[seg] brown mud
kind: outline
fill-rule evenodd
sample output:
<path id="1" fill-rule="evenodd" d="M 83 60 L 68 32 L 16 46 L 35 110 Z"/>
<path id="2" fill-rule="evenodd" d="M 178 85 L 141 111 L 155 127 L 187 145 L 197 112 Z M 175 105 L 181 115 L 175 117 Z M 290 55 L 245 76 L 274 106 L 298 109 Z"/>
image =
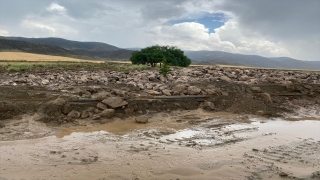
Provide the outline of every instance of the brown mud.
<path id="1" fill-rule="evenodd" d="M 123 120 L 119 118 L 110 123 L 98 125 L 98 124 L 74 127 L 44 128 L 42 123 L 34 122 L 30 116 L 23 116 L 24 123 L 28 123 L 29 135 L 43 132 L 43 138 L 34 137 L 25 135 L 21 140 L 0 142 L 0 175 L 1 179 L 101 179 L 157 179 L 161 180 L 178 179 L 185 180 L 198 179 L 202 180 L 213 179 L 316 179 L 320 177 L 319 171 L 320 165 L 320 121 L 315 120 L 287 121 L 278 118 L 270 119 L 252 115 L 245 115 L 241 116 L 225 112 L 210 112 L 199 109 L 188 111 L 174 111 L 169 115 L 165 113 L 159 113 L 146 124 L 135 124 L 131 118 Z M 11 131 L 21 132 L 23 127 L 12 125 Z M 16 136 L 6 132 L 0 139 L 9 140 L 8 136 Z"/>

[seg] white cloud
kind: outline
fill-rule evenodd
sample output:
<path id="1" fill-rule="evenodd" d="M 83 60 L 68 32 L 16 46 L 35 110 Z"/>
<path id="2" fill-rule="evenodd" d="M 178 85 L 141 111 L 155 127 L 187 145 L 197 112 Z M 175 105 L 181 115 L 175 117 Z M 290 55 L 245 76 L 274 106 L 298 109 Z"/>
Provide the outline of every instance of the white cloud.
<path id="1" fill-rule="evenodd" d="M 63 13 L 61 12 L 66 12 L 66 8 L 56 3 L 51 3 L 50 6 L 47 7 L 46 10 L 52 12 L 56 12 L 54 11 L 58 12 Z"/>
<path id="2" fill-rule="evenodd" d="M 1 29 L 0 30 L 0 36 L 9 36 L 9 31 Z"/>
<path id="3" fill-rule="evenodd" d="M 265 56 L 288 56 L 290 55 L 289 51 L 280 45 L 273 42 L 267 40 L 262 37 L 257 38 L 257 37 L 246 36 L 240 32 L 236 22 L 228 22 L 223 26 L 219 28 L 215 29 L 215 33 L 209 33 L 209 31 L 204 25 L 194 22 L 184 22 L 186 23 L 181 23 L 170 26 L 159 26 L 154 29 L 155 34 L 151 34 L 151 38 L 155 44 L 159 44 L 164 45 L 168 44 L 177 46 L 182 49 L 187 50 L 217 50 L 231 52 L 236 53 L 253 54 L 257 54 Z"/>
<path id="4" fill-rule="evenodd" d="M 60 37 L 58 36 L 64 37 L 68 36 L 71 37 L 77 35 L 78 31 L 68 26 L 62 24 L 56 23 L 42 23 L 41 21 L 25 20 L 23 22 L 22 20 L 21 27 L 22 27 L 26 30 L 25 31 L 30 33 L 33 37 L 38 37 L 47 36 Z"/>

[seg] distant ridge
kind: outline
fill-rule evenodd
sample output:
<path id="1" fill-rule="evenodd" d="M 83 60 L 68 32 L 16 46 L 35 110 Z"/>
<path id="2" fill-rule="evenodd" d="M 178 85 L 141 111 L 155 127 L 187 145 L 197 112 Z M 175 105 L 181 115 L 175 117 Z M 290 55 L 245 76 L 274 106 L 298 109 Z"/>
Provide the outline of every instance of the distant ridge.
<path id="1" fill-rule="evenodd" d="M 30 43 L 30 42 L 14 40 L 0 39 L 0 51 L 15 51 L 33 53 L 37 54 L 54 55 L 59 56 L 74 57 L 78 57 L 78 55 L 72 52 L 62 48 L 55 46 L 40 44 Z"/>
<path id="2" fill-rule="evenodd" d="M 0 36 L 1 39 L 17 40 L 29 42 L 34 43 L 51 45 L 60 47 L 68 50 L 83 49 L 95 51 L 110 51 L 119 50 L 120 48 L 104 43 L 96 42 L 83 42 L 68 40 L 61 38 L 50 37 L 46 38 L 34 38 L 14 37 L 6 37 Z"/>
<path id="3" fill-rule="evenodd" d="M 204 64 L 220 64 L 233 65 L 250 66 L 254 67 L 273 68 L 299 69 L 320 70 L 320 61 L 304 61 L 298 60 L 291 58 L 286 57 L 270 58 L 260 56 L 256 55 L 247 55 L 230 53 L 219 51 L 185 51 L 185 55 L 191 59 L 193 63 Z"/>
<path id="4" fill-rule="evenodd" d="M 73 53 L 92 58 L 103 59 L 122 59 L 127 60 L 131 57 L 131 53 L 134 51 L 122 49 L 105 43 L 95 42 L 84 42 L 68 40 L 60 38 L 48 37 L 50 38 L 35 38 L 13 37 L 6 37 L 0 36 L 0 39 L 15 40 L 23 41 L 28 42 L 40 44 L 44 44 L 48 45 L 57 46 L 64 49 L 68 50 Z"/>

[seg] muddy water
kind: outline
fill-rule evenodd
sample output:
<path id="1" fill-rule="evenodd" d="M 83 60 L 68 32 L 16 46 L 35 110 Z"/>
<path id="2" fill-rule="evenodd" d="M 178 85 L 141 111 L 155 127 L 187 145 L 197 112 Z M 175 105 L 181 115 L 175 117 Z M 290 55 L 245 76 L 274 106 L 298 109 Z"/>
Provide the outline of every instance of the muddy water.
<path id="1" fill-rule="evenodd" d="M 280 119 L 270 120 L 263 120 L 256 118 L 250 118 L 251 123 L 243 123 L 236 121 L 230 121 L 229 114 L 213 118 L 206 117 L 202 119 L 190 114 L 181 118 L 173 119 L 161 117 L 153 119 L 147 124 L 136 124 L 131 120 L 126 121 L 118 120 L 112 123 L 78 128 L 65 128 L 55 136 L 51 136 L 38 139 L 33 139 L 14 141 L 0 141 L 0 179 L 108 179 L 178 179 L 182 180 L 195 179 L 205 180 L 210 179 L 282 179 L 278 173 L 283 172 L 292 178 L 304 178 L 309 179 L 316 176 L 315 172 L 320 169 L 320 121 L 311 120 L 297 121 L 285 121 Z"/>

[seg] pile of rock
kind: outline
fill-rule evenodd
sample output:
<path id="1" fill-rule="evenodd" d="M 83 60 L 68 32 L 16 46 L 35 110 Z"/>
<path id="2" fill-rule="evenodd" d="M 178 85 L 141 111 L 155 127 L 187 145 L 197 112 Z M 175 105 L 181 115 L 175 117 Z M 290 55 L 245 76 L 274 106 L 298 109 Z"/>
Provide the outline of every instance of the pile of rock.
<path id="1" fill-rule="evenodd" d="M 98 71 L 94 72 L 88 71 L 70 71 L 55 73 L 56 72 L 38 73 L 6 73 L 0 74 L 0 85 L 20 85 L 43 86 L 58 86 L 62 84 L 71 86 L 78 85 L 84 85 L 89 83 L 102 84 L 129 84 L 138 87 L 142 90 L 146 89 L 151 90 L 160 89 L 161 91 L 166 84 L 171 83 L 177 84 L 178 83 L 203 82 L 226 81 L 230 83 L 260 84 L 262 83 L 281 84 L 304 83 L 320 84 L 320 76 L 319 72 L 295 71 L 287 71 L 263 69 L 242 69 L 213 67 L 206 67 L 175 69 L 165 78 L 154 70 L 135 71 L 129 72 L 107 71 Z"/>

